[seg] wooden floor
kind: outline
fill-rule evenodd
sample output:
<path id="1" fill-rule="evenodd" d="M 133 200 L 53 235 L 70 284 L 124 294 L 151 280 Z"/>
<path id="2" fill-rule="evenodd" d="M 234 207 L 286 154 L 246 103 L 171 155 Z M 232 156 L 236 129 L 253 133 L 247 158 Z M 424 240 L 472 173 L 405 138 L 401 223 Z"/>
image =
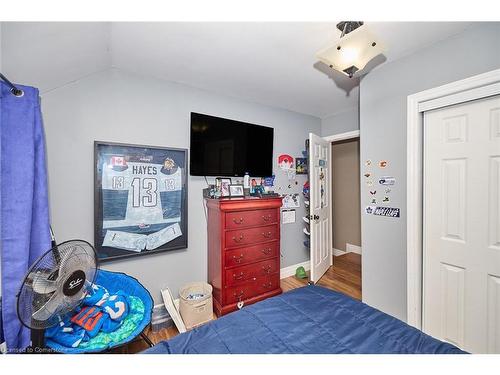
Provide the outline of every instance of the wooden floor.
<path id="1" fill-rule="evenodd" d="M 334 258 L 334 263 L 316 285 L 319 285 L 337 291 L 341 292 L 361 301 L 362 290 L 361 292 L 361 255 L 354 253 L 348 253 Z M 145 332 L 151 341 L 156 344 L 161 341 L 169 339 L 179 334 L 175 326 L 174 326 L 155 332 L 147 331 Z M 298 279 L 294 276 L 289 277 L 281 280 L 281 287 L 284 292 L 307 285 L 309 279 Z M 146 349 L 148 346 L 142 339 L 135 341 L 115 352 L 120 353 L 136 353 Z"/>
<path id="2" fill-rule="evenodd" d="M 354 253 L 348 253 L 334 258 L 334 265 L 330 267 L 323 277 L 319 281 L 317 284 L 326 288 L 341 292 L 361 301 L 361 255 Z M 284 292 L 307 285 L 309 279 L 299 279 L 293 276 L 281 280 L 281 287 Z"/>

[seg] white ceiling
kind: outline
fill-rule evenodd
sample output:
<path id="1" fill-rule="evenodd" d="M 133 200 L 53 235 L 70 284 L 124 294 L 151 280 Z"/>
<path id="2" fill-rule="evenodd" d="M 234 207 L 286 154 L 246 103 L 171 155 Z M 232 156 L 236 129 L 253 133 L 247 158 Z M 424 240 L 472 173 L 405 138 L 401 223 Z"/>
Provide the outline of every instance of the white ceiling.
<path id="1" fill-rule="evenodd" d="M 177 82 L 250 101 L 313 115 L 322 118 L 356 106 L 358 98 L 357 82 L 329 69 L 315 59 L 315 52 L 340 36 L 334 23 L 119 23 L 63 24 L 47 23 L 4 23 L 2 25 L 2 70 L 14 80 L 37 85 L 43 91 L 111 66 L 145 75 Z M 393 23 L 370 23 L 366 25 L 388 45 L 384 64 L 415 52 L 419 49 L 456 34 L 469 27 L 471 23 L 421 23 L 415 22 Z"/>

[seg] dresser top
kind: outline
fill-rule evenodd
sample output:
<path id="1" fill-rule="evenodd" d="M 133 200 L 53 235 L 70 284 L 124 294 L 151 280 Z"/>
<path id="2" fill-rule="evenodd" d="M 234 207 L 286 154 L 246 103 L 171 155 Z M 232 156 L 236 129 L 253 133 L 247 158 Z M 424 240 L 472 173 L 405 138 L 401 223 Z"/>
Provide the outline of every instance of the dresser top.
<path id="1" fill-rule="evenodd" d="M 282 197 L 270 197 L 266 198 L 252 197 L 226 197 L 228 198 L 212 199 L 206 199 L 208 207 L 228 211 L 238 210 L 257 209 L 278 208 L 282 206 Z"/>

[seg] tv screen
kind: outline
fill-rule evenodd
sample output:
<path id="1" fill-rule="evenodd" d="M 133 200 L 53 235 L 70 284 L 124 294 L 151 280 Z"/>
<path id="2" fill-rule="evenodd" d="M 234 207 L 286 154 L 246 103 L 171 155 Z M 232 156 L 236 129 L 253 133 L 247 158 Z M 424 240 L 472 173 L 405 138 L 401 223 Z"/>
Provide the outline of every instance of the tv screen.
<path id="1" fill-rule="evenodd" d="M 272 175 L 273 146 L 274 128 L 252 124 L 191 112 L 190 164 L 190 174 L 194 176 L 244 176 L 246 171 L 252 176 L 263 177 Z"/>

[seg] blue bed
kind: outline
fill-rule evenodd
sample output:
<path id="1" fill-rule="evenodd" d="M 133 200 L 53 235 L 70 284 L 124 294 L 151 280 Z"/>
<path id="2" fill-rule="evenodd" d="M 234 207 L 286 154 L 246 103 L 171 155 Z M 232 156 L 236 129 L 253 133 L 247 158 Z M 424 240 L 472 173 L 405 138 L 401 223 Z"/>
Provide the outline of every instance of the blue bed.
<path id="1" fill-rule="evenodd" d="M 435 339 L 408 325 L 401 321 L 340 293 L 316 286 L 308 286 L 291 291 L 244 308 L 191 331 L 159 343 L 145 352 L 150 354 L 211 353 L 339 353 L 346 354 L 379 353 L 452 354 L 465 353 L 454 346 Z"/>

